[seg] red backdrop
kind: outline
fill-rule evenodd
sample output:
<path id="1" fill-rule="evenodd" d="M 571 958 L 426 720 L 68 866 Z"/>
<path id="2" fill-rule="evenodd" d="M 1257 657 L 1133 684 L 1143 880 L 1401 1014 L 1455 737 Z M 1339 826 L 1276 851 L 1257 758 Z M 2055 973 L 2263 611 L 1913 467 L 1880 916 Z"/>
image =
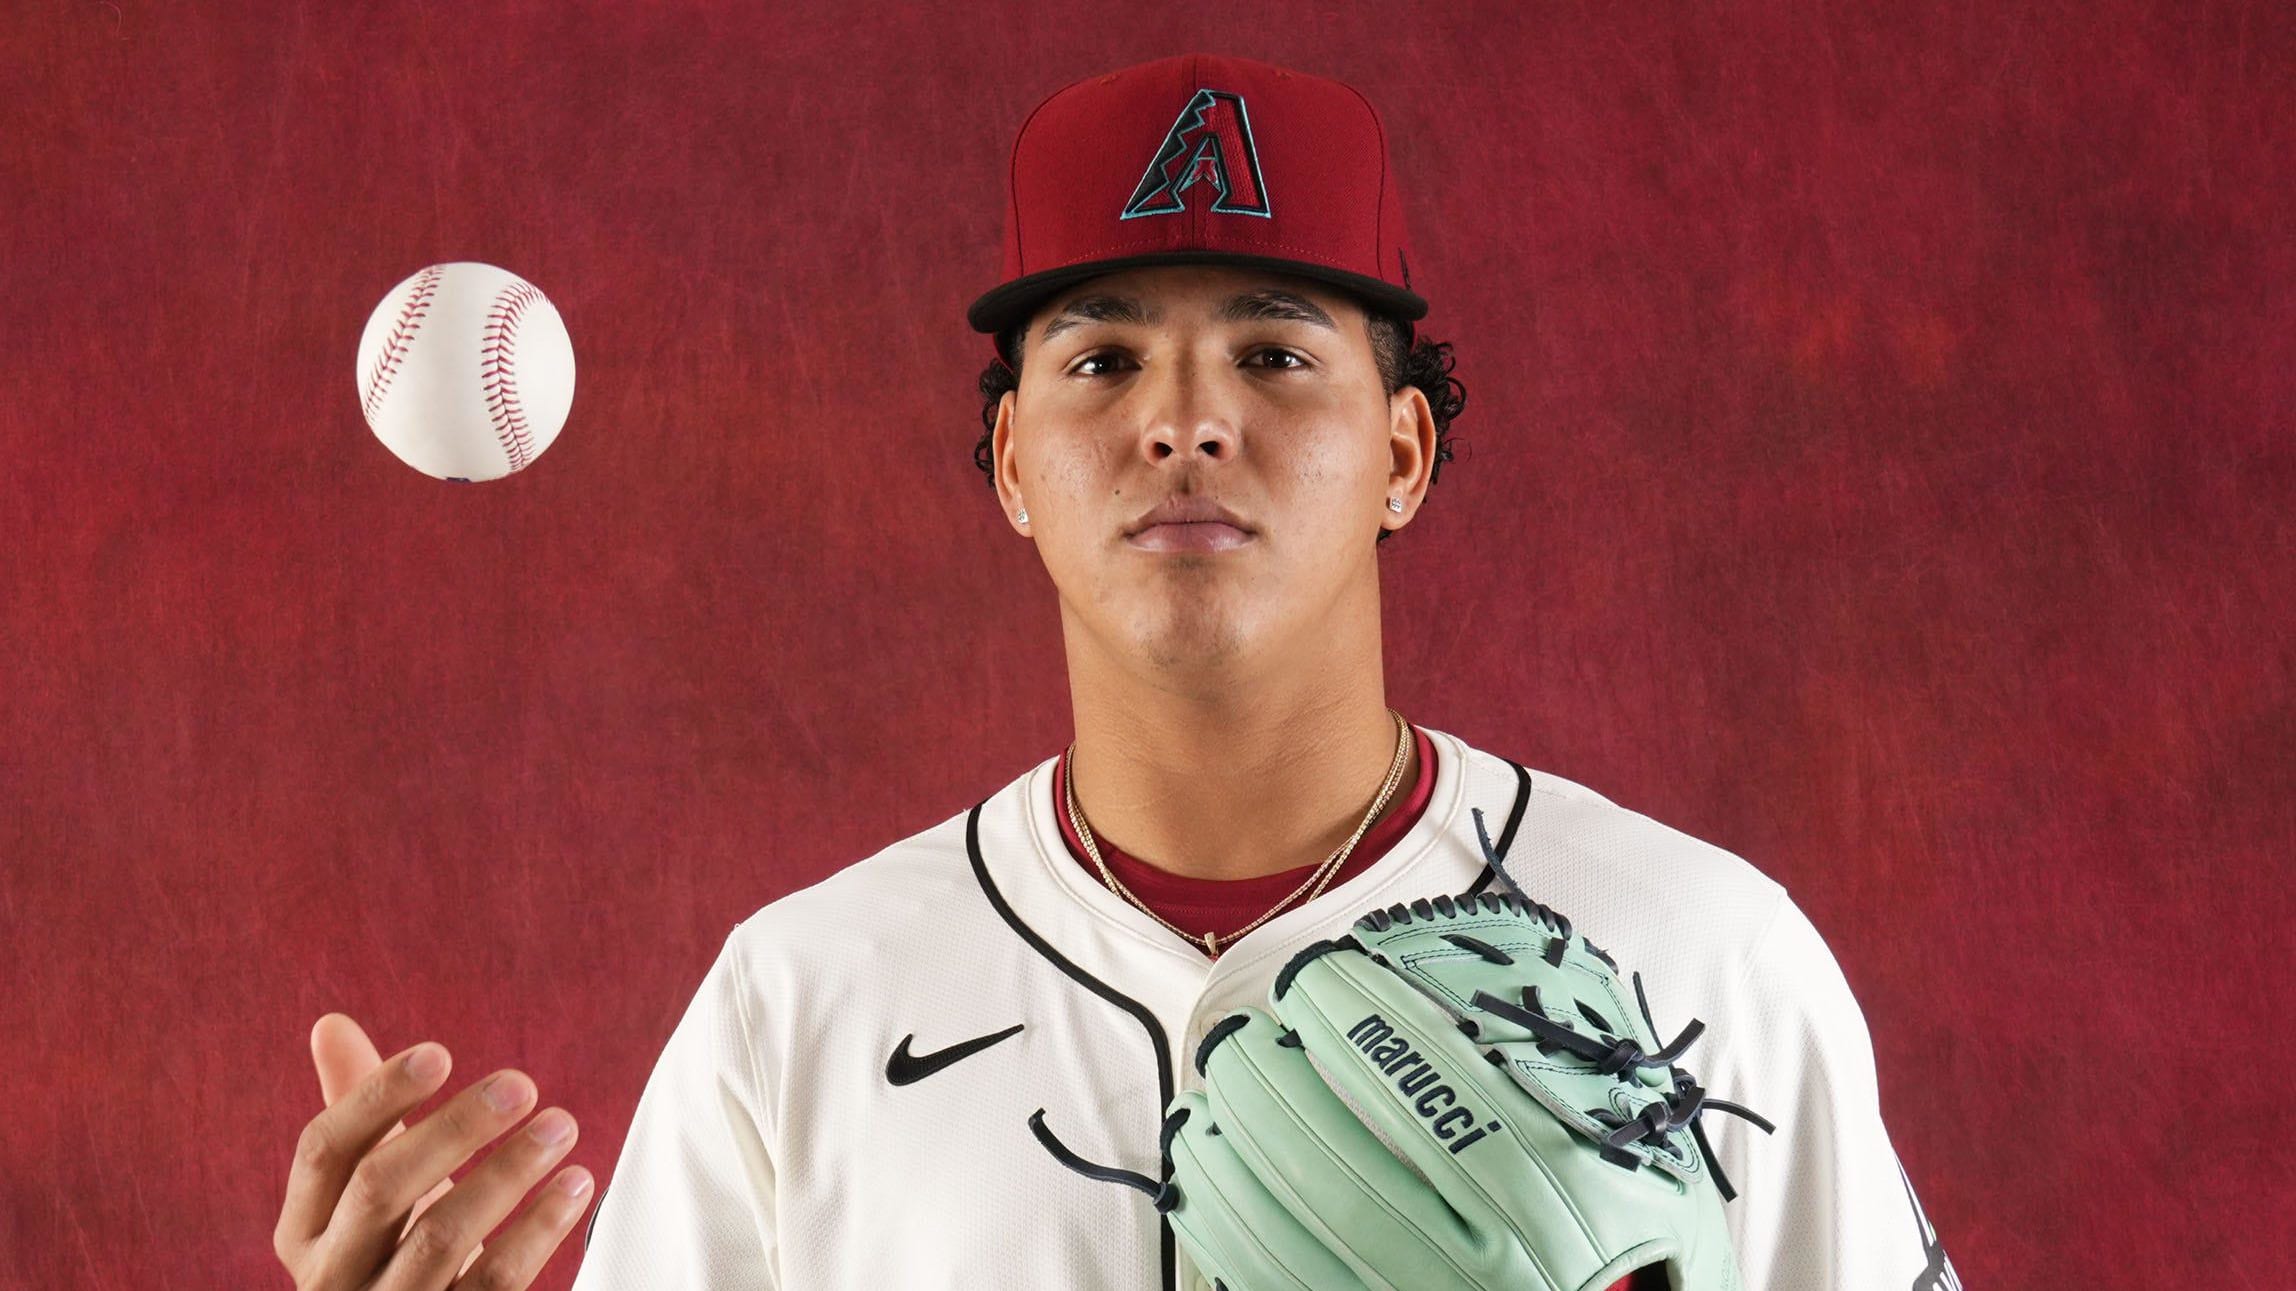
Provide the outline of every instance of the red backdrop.
<path id="1" fill-rule="evenodd" d="M 389 1050 L 438 1038 L 467 1078 L 517 1064 L 584 1122 L 574 1159 L 606 1176 L 651 1063 L 728 928 L 760 905 L 966 807 L 1066 741 L 1066 693 L 1050 586 L 971 465 L 983 344 L 960 313 L 995 274 L 1004 152 L 1029 105 L 1084 74 L 1202 46 L 1346 78 L 1387 114 L 1416 236 L 1414 268 L 1471 395 L 1460 450 L 1413 529 L 1384 549 L 1396 706 L 1739 852 L 1787 885 L 1830 939 L 1873 1026 L 1887 1120 L 1954 1258 L 1974 1286 L 2289 1286 L 2291 806 L 2291 408 L 2288 7 L 2259 3 L 1446 5 L 1405 16 L 1297 3 L 915 9 L 584 4 L 48 3 L 0 17 L 0 525 L 0 922 L 0 1284 L 147 1287 L 284 1285 L 268 1246 L 297 1129 L 320 1106 L 305 1036 L 322 1011 L 349 1011 Z M 499 263 L 543 288 L 569 321 L 581 368 L 570 424 L 538 465 L 496 484 L 444 485 L 399 465 L 363 426 L 352 371 L 360 326 L 386 289 L 426 263 Z"/>

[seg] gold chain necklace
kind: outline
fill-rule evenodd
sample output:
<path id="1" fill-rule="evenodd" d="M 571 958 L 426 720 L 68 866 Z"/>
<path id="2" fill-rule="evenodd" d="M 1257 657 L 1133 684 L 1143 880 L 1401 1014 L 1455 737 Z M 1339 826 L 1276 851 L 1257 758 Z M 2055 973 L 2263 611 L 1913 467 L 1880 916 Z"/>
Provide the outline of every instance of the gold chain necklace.
<path id="1" fill-rule="evenodd" d="M 1410 727 L 1398 713 L 1388 708 L 1398 727 L 1398 744 L 1385 780 L 1365 815 L 1347 841 L 1326 858 L 1302 884 L 1273 907 L 1230 937 L 1230 944 L 1272 918 L 1304 893 L 1311 902 L 1337 872 L 1381 811 L 1399 783 L 1410 745 Z M 1072 826 L 1110 890 L 1191 945 L 1199 940 L 1160 917 L 1127 888 L 1114 875 L 1101 856 L 1092 833 L 1081 812 L 1074 788 L 1074 742 L 1068 749 L 1068 773 L 1065 777 L 1066 807 Z M 1200 939 L 1208 955 L 1216 958 L 1219 948 L 1216 932 L 1208 932 Z"/>

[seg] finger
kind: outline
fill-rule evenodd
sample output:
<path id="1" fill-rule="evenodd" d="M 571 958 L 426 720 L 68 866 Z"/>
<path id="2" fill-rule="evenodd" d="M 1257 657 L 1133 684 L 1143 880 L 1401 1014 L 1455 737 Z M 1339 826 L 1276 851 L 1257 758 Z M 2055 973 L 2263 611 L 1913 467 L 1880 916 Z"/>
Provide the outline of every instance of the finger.
<path id="1" fill-rule="evenodd" d="M 327 1239 L 342 1252 L 345 1267 L 372 1268 L 381 1267 L 399 1245 L 400 1225 L 414 1202 L 447 1178 L 484 1145 L 517 1124 L 536 1097 L 532 1081 L 516 1070 L 505 1069 L 467 1088 L 401 1134 L 371 1149 L 345 1186 L 328 1225 Z M 405 1229 L 408 1244 L 434 1240 L 421 1235 L 432 1214 Z M 454 1246 L 452 1264 L 442 1264 L 438 1286 L 467 1253 L 469 1243 Z M 451 1205 L 463 1186 L 457 1183 L 437 1205 Z"/>
<path id="2" fill-rule="evenodd" d="M 571 1167 L 554 1176 L 513 1223 L 486 1246 L 484 1255 L 470 1266 L 453 1287 L 472 1290 L 501 1288 L 519 1289 L 527 1287 L 581 1219 L 592 1199 L 593 1177 L 582 1167 Z"/>
<path id="3" fill-rule="evenodd" d="M 331 1106 L 378 1067 L 382 1060 L 364 1030 L 345 1014 L 337 1012 L 324 1015 L 313 1028 L 311 1045 L 325 1105 Z M 442 1181 L 413 1205 L 408 1217 L 408 1226 L 453 1185 L 450 1179 Z M 392 1124 L 379 1142 L 387 1142 L 406 1129 L 403 1119 Z"/>
<path id="4" fill-rule="evenodd" d="M 433 1291 L 474 1267 L 489 1247 L 481 1243 L 535 1184 L 574 1145 L 577 1129 L 572 1117 L 561 1109 L 549 1109 L 491 1151 L 485 1161 L 454 1185 L 451 1195 L 410 1226 L 407 1236 L 392 1252 L 377 1291 Z M 491 1286 L 524 1286 L 521 1281 L 487 1283 Z"/>
<path id="5" fill-rule="evenodd" d="M 314 1062 L 320 1082 L 324 1106 L 331 1106 L 355 1087 L 383 1062 L 381 1057 L 364 1031 L 354 1020 L 339 1012 L 331 1012 L 320 1018 L 313 1028 L 310 1039 Z"/>
<path id="6" fill-rule="evenodd" d="M 1338 949 L 1305 962 L 1295 973 L 1288 994 L 1274 1002 L 1274 1011 L 1296 1032 L 1333 1087 L 1403 1156 L 1477 1232 L 1491 1233 L 1505 1223 L 1475 1173 L 1480 1170 L 1508 1178 L 1549 1175 L 1507 1128 L 1515 1108 L 1491 1105 L 1477 1076 L 1490 1068 L 1480 1047 L 1460 1030 L 1457 1020 L 1398 974 L 1379 965 L 1360 949 Z"/>
<path id="7" fill-rule="evenodd" d="M 502 1224 L 524 1196 L 572 1149 L 578 1137 L 578 1126 L 565 1110 L 554 1108 L 539 1115 L 493 1150 L 484 1162 L 458 1182 L 452 1194 L 417 1223 L 397 1252 L 376 1291 L 428 1291 L 443 1284 L 458 1268 L 479 1266 L 465 1254 Z M 498 1234 L 485 1248 L 491 1259 L 490 1274 L 528 1272 L 518 1267 L 528 1255 L 546 1256 L 555 1241 L 536 1252 L 522 1246 L 501 1249 L 510 1234 Z M 579 1215 L 587 1198 L 561 1192 L 555 1204 L 547 1187 L 536 1201 L 544 1207 L 544 1223 L 559 1216 L 554 1204 Z M 524 1281 L 514 1278 L 471 1285 L 523 1286 Z M 586 1170 L 575 1177 L 587 1180 Z"/>
<path id="8" fill-rule="evenodd" d="M 428 1209 L 449 1193 L 455 1185 L 454 1179 L 449 1177 L 442 1179 L 413 1204 L 408 1214 L 406 1223 L 399 1235 L 402 1241 L 405 1235 Z"/>
<path id="9" fill-rule="evenodd" d="M 1361 1291 L 1363 1282 L 1289 1212 L 1239 1158 L 1226 1132 L 1216 1128 L 1205 1094 L 1191 1090 L 1175 1096 L 1167 1122 L 1177 1200 L 1167 1217 L 1206 1283 L 1259 1291 Z"/>
<path id="10" fill-rule="evenodd" d="M 1441 1195 L 1397 1156 L 1330 1085 L 1301 1045 L 1287 1040 L 1283 1023 L 1253 1007 L 1237 1011 L 1246 1020 L 1225 1034 L 1204 1057 L 1205 1093 L 1222 1137 L 1251 1172 L 1334 1253 L 1376 1279 L 1429 1288 L 1467 1284 L 1474 1236 Z M 1284 1003 L 1294 1005 L 1304 996 L 1296 980 Z"/>
<path id="11" fill-rule="evenodd" d="M 437 1090 L 451 1069 L 451 1055 L 440 1045 L 425 1042 L 399 1054 L 364 1078 L 353 1090 L 307 1122 L 296 1147 L 280 1221 L 274 1235 L 275 1247 L 301 1249 L 324 1235 L 358 1166 L 402 1116 Z M 434 1055 L 441 1063 L 435 1073 L 414 1071 L 412 1061 Z"/>

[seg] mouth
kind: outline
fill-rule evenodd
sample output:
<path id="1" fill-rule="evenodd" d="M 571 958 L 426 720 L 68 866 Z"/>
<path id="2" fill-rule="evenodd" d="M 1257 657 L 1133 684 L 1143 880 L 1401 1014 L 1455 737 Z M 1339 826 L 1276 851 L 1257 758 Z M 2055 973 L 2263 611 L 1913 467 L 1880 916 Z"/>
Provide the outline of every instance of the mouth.
<path id="1" fill-rule="evenodd" d="M 1254 535 L 1234 525 L 1218 521 L 1189 521 L 1152 524 L 1128 536 L 1127 541 L 1132 546 L 1148 550 L 1174 552 L 1213 552 L 1234 549 L 1253 541 Z"/>

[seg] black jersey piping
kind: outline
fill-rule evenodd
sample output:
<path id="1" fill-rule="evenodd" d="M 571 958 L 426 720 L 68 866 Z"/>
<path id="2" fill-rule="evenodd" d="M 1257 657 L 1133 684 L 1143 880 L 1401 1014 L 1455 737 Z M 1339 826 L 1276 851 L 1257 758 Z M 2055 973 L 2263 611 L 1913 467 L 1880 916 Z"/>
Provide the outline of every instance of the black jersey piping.
<path id="1" fill-rule="evenodd" d="M 1526 768 L 1512 759 L 1501 757 L 1514 770 L 1517 778 L 1516 796 L 1508 818 L 1493 848 L 1503 860 L 1508 857 L 1518 828 L 1525 813 L 1532 787 L 1532 779 Z M 1467 896 L 1472 897 L 1478 894 L 1498 876 L 1487 860 L 1480 874 L 1466 891 Z"/>
<path id="2" fill-rule="evenodd" d="M 1098 979 L 1060 954 L 1013 911 L 989 875 L 979 844 L 978 821 L 986 800 L 973 806 L 967 817 L 966 843 L 973 874 L 993 909 L 1031 948 L 1084 987 L 1134 1017 L 1148 1033 L 1156 1056 L 1161 1100 L 1157 1110 L 1159 1125 L 1174 1096 L 1174 1078 L 1169 1048 L 1161 1026 L 1149 1009 Z M 1160 1251 L 1163 1291 L 1176 1291 L 1175 1236 L 1167 1216 L 1160 1216 Z"/>

